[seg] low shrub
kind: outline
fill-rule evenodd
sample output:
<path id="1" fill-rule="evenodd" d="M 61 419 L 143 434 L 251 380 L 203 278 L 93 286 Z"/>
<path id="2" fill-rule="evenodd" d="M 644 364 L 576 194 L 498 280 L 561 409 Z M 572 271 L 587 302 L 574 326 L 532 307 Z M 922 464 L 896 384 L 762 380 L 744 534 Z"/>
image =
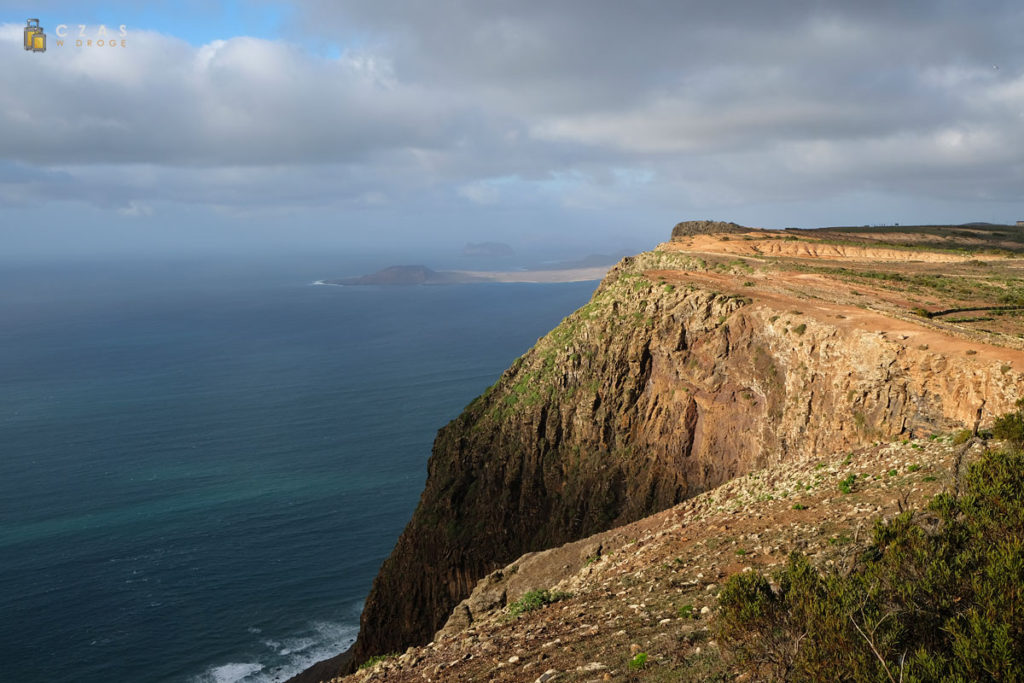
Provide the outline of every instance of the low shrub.
<path id="1" fill-rule="evenodd" d="M 506 609 L 508 619 L 514 619 L 525 613 L 539 609 L 547 605 L 572 597 L 571 593 L 559 591 L 550 591 L 547 589 L 530 591 L 523 595 L 520 599 L 509 604 Z"/>
<path id="2" fill-rule="evenodd" d="M 398 657 L 398 653 L 386 653 L 388 654 L 375 655 L 369 658 L 361 664 L 359 665 L 358 669 L 361 670 L 368 669 L 383 661 Z"/>
<path id="3" fill-rule="evenodd" d="M 1024 448 L 1024 399 L 1018 399 L 1016 411 L 1002 415 L 995 420 L 992 429 L 992 433 L 995 438 L 1007 440 L 1014 448 Z"/>
<path id="4" fill-rule="evenodd" d="M 630 660 L 628 665 L 630 670 L 639 670 L 644 668 L 647 662 L 648 656 L 645 652 L 639 652 Z"/>
<path id="5" fill-rule="evenodd" d="M 952 440 L 953 445 L 961 445 L 965 443 L 970 440 L 973 436 L 972 430 L 968 429 L 961 429 L 953 435 Z"/>
<path id="6" fill-rule="evenodd" d="M 1024 453 L 1014 447 L 984 454 L 967 472 L 961 494 L 939 493 L 922 512 L 907 511 L 887 522 L 876 522 L 871 545 L 857 556 L 848 571 L 815 569 L 803 555 L 794 553 L 776 577 L 777 589 L 757 572 L 736 574 L 722 588 L 716 631 L 732 663 L 755 679 L 881 681 L 1024 680 Z"/>

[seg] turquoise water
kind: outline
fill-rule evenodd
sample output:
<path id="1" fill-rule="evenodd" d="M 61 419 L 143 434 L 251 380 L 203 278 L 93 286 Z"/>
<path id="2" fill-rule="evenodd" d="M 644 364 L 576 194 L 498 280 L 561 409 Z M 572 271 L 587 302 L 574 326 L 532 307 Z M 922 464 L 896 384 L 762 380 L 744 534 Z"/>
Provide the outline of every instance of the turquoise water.
<path id="1" fill-rule="evenodd" d="M 316 278 L 370 271 L 368 262 L 284 258 L 276 262 L 9 265 L 0 270 L 0 623 L 0 681 L 274 681 L 347 647 L 355 636 L 362 599 L 418 500 L 434 434 L 542 334 L 587 300 L 596 283 L 389 288 L 350 288 L 310 285 Z"/>

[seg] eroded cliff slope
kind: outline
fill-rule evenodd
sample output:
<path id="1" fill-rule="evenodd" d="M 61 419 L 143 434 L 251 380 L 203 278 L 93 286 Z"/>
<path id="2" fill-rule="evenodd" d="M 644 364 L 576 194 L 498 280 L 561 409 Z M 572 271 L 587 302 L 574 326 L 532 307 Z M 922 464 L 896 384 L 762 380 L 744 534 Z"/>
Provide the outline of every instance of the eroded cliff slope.
<path id="1" fill-rule="evenodd" d="M 706 225 L 678 231 L 677 241 L 620 263 L 600 285 L 591 301 L 541 340 L 436 437 L 426 487 L 416 512 L 375 581 L 364 610 L 355 660 L 428 641 L 482 576 L 527 552 L 547 548 L 636 520 L 770 463 L 806 458 L 886 440 L 973 426 L 1009 409 L 1019 392 L 1024 359 L 1020 352 L 958 337 L 925 321 L 910 320 L 887 308 L 885 296 L 870 297 L 839 280 L 831 293 L 814 277 L 800 282 L 756 250 L 737 258 L 734 248 L 717 255 L 702 242 L 691 247 L 679 239 L 772 240 L 776 235 L 739 236 L 735 227 L 714 238 Z"/>

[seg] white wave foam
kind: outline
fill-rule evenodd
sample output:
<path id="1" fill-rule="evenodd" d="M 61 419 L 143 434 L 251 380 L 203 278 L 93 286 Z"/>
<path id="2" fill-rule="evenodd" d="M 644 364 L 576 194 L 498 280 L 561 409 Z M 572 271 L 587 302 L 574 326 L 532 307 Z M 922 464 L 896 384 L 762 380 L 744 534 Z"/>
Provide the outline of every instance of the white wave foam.
<path id="1" fill-rule="evenodd" d="M 259 672 L 263 669 L 263 665 L 253 662 L 248 663 L 231 663 L 215 667 L 208 672 L 205 678 L 199 679 L 205 682 L 214 683 L 237 683 L 247 680 L 249 676 Z"/>
<path id="2" fill-rule="evenodd" d="M 304 632 L 277 640 L 262 638 L 255 658 L 259 661 L 246 663 L 231 663 L 213 667 L 194 679 L 192 683 L 279 683 L 299 673 L 317 662 L 334 656 L 349 648 L 354 643 L 358 630 L 358 625 L 349 623 L 313 622 Z"/>

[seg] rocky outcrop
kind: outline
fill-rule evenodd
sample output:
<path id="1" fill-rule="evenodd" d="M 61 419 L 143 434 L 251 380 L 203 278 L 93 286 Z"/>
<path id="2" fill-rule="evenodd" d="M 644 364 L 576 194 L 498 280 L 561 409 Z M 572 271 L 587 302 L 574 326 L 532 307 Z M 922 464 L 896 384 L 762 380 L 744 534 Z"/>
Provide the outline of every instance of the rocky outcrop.
<path id="1" fill-rule="evenodd" d="M 906 344 L 889 334 L 844 327 L 752 298 L 662 283 L 644 274 L 649 256 L 621 261 L 596 291 L 591 301 L 542 339 L 436 436 L 426 486 L 415 514 L 377 576 L 365 606 L 354 661 L 429 641 L 480 578 L 524 554 L 582 538 L 662 510 L 740 475 L 775 462 L 835 452 L 878 441 L 972 426 L 1008 409 L 1019 394 L 1021 375 L 986 356 L 956 358 Z"/>
<path id="2" fill-rule="evenodd" d="M 686 221 L 678 223 L 672 230 L 672 239 L 675 240 L 696 235 L 715 234 L 742 233 L 750 231 L 752 228 L 747 228 L 731 222 L 725 222 L 706 220 L 695 220 L 693 221 Z"/>

